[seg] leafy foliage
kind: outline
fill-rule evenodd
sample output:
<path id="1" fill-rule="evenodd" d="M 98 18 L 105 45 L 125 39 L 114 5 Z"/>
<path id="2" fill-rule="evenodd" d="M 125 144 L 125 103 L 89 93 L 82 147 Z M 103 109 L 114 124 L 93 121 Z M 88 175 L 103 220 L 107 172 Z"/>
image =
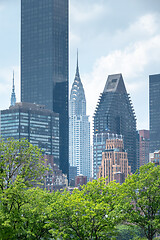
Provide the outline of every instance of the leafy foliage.
<path id="1" fill-rule="evenodd" d="M 134 224 L 140 227 L 144 232 L 147 239 L 152 240 L 156 233 L 160 232 L 160 166 L 155 167 L 153 163 L 148 163 L 150 164 L 145 165 L 140 168 L 140 171 L 127 178 L 125 182 L 122 186 L 121 191 L 122 191 L 121 196 L 123 196 L 123 209 L 125 209 L 126 213 L 127 222 Z"/>
<path id="2" fill-rule="evenodd" d="M 57 203 L 54 200 L 51 206 L 50 225 L 52 229 L 52 234 L 55 238 L 60 236 L 64 239 L 110 239 L 110 236 L 113 235 L 115 226 L 120 220 L 120 217 L 116 213 L 116 202 L 118 201 L 116 193 L 117 184 L 113 183 L 106 186 L 104 181 L 94 181 L 91 183 L 89 183 L 85 186 L 83 186 L 81 191 L 75 190 L 71 195 L 66 191 L 61 195 L 57 193 L 56 199 L 58 199 Z M 55 227 L 58 226 L 58 228 Z"/>
<path id="3" fill-rule="evenodd" d="M 140 171 L 127 178 L 124 184 L 120 185 L 112 182 L 107 185 L 105 183 L 105 179 L 101 179 L 97 181 L 90 182 L 79 190 L 77 189 L 71 194 L 66 190 L 62 192 L 54 192 L 50 193 L 39 188 L 30 188 L 36 180 L 40 180 L 45 170 L 44 166 L 40 159 L 41 154 L 39 149 L 33 146 L 26 140 L 16 141 L 10 138 L 6 144 L 2 139 L 0 145 L 0 240 L 35 240 L 39 239 L 43 240 L 60 239 L 68 240 L 70 239 L 79 240 L 118 239 L 125 240 L 133 239 L 135 240 L 142 239 L 141 231 L 142 229 L 147 239 L 152 240 L 156 233 L 160 232 L 160 167 L 155 167 L 153 163 L 140 167 Z"/>
<path id="4" fill-rule="evenodd" d="M 1 139 L 0 144 L 0 186 L 1 190 L 7 188 L 16 180 L 17 176 L 20 176 L 24 181 L 26 185 L 30 184 L 41 178 L 42 177 L 45 170 L 43 162 L 40 160 L 41 154 L 41 153 L 40 149 L 36 146 L 34 146 L 26 140 L 22 139 L 16 141 L 11 138 L 6 141 L 6 142 Z"/>
<path id="5" fill-rule="evenodd" d="M 118 225 L 116 229 L 117 230 L 117 234 L 116 239 L 119 240 L 129 240 L 134 239 L 134 240 L 139 238 L 139 239 L 144 236 L 144 234 L 140 228 L 134 225 L 124 225 L 120 224 L 122 225 Z"/>
<path id="6" fill-rule="evenodd" d="M 10 188 L 7 188 L 4 192 L 0 194 L 0 239 L 6 240 L 9 239 L 25 239 L 31 240 L 42 239 L 49 239 L 51 236 L 48 231 L 48 230 L 45 226 L 47 219 L 47 213 L 46 209 L 49 203 L 50 196 L 49 193 L 38 188 L 27 189 L 24 183 L 23 183 L 21 179 L 15 181 Z"/>

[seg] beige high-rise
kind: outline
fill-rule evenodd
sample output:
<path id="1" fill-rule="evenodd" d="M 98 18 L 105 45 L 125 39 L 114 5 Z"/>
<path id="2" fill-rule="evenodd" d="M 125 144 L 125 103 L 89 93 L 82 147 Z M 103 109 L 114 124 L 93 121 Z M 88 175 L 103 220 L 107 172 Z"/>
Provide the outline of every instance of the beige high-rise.
<path id="1" fill-rule="evenodd" d="M 106 149 L 102 154 L 102 162 L 100 167 L 99 168 L 98 178 L 102 177 L 104 178 L 108 177 L 106 180 L 106 184 L 107 184 L 111 181 L 116 180 L 116 182 L 123 183 L 126 177 L 131 174 L 131 166 L 128 166 L 128 161 L 127 152 L 124 150 L 123 139 L 107 139 L 106 142 Z"/>

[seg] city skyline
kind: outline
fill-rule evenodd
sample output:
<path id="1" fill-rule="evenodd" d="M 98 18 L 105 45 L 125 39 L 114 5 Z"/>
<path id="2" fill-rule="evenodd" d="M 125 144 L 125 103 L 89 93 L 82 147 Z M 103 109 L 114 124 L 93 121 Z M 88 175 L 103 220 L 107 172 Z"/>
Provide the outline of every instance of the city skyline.
<path id="1" fill-rule="evenodd" d="M 122 73 L 125 79 L 128 92 L 130 92 L 137 118 L 138 129 L 149 129 L 149 75 L 159 73 L 160 35 L 159 11 L 160 7 L 159 1 L 152 2 L 151 0 L 138 2 L 138 0 L 128 2 L 124 0 L 120 2 L 116 1 L 108 1 L 100 0 L 97 5 L 97 1 L 91 0 L 86 1 L 70 0 L 70 89 L 74 78 L 75 54 L 78 46 L 80 54 L 79 58 L 81 74 L 86 91 L 87 107 L 87 114 L 92 118 L 99 94 L 102 90 L 108 74 Z M 10 104 L 10 96 L 12 88 L 12 76 L 13 68 L 15 71 L 15 84 L 17 101 L 20 101 L 20 1 L 0 0 L 0 34 L 1 44 L 0 49 L 1 53 L 0 64 L 0 109 L 6 109 Z M 121 11 L 125 7 L 126 11 Z"/>

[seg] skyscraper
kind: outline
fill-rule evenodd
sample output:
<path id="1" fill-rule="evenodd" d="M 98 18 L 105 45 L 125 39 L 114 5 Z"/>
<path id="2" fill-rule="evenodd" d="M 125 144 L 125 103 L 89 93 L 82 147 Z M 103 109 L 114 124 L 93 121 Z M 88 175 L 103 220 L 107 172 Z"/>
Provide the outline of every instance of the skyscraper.
<path id="1" fill-rule="evenodd" d="M 123 79 L 122 74 L 117 74 L 113 75 L 109 75 L 103 92 L 100 96 L 94 115 L 93 120 L 94 118 L 94 135 L 98 133 L 104 133 L 107 131 L 114 134 L 122 135 L 124 143 L 124 148 L 128 154 L 128 163 L 131 167 L 131 171 L 135 173 L 136 167 L 136 120 L 135 115 L 131 101 L 130 97 L 126 90 Z M 96 152 L 96 144 L 93 140 L 93 153 L 94 177 L 96 174 L 97 168 L 96 164 L 100 164 L 99 162 L 95 163 L 96 159 L 95 157 L 97 153 Z"/>
<path id="2" fill-rule="evenodd" d="M 70 101 L 69 122 L 69 162 L 71 166 L 73 166 L 77 167 L 77 175 L 81 175 L 87 176 L 88 180 L 91 176 L 90 150 L 90 127 L 89 118 L 86 114 L 86 102 L 84 90 L 80 77 L 78 63 L 78 53 L 77 56 L 77 66 L 75 78 L 72 87 L 70 97 Z"/>
<path id="3" fill-rule="evenodd" d="M 59 164 L 60 168 L 63 172 L 68 174 L 68 0 L 21 0 L 21 101 L 45 105 L 47 109 L 49 109 L 55 112 L 59 113 L 60 129 L 60 145 L 59 147 L 60 151 L 60 157 Z"/>
<path id="4" fill-rule="evenodd" d="M 155 74 L 157 75 L 150 75 L 149 78 L 149 106 L 150 124 L 150 153 L 152 153 L 157 150 L 160 150 L 160 74 Z"/>

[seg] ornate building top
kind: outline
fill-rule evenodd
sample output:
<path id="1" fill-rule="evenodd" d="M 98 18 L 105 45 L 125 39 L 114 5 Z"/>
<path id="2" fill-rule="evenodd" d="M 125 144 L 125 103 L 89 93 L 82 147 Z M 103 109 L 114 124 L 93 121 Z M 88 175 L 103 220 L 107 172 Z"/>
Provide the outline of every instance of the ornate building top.
<path id="1" fill-rule="evenodd" d="M 78 59 L 78 50 L 77 52 L 77 64 L 75 78 L 72 87 L 70 97 L 70 116 L 77 115 L 86 115 L 86 101 L 84 89 L 81 80 L 79 72 Z"/>

